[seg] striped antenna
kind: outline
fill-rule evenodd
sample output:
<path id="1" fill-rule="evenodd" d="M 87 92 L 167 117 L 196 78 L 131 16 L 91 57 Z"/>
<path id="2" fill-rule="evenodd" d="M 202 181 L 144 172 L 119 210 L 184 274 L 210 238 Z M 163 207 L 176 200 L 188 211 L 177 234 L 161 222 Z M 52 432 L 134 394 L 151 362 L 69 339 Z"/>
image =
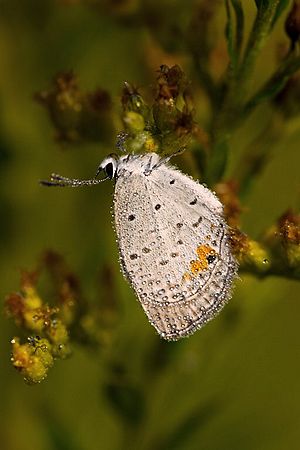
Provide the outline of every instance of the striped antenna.
<path id="1" fill-rule="evenodd" d="M 72 179 L 56 174 L 52 173 L 54 174 L 51 174 L 50 180 L 41 180 L 40 183 L 41 185 L 51 187 L 73 187 L 90 186 L 99 184 L 108 179 L 108 177 L 107 177 L 103 179 L 99 179 L 95 178 L 87 180 Z"/>

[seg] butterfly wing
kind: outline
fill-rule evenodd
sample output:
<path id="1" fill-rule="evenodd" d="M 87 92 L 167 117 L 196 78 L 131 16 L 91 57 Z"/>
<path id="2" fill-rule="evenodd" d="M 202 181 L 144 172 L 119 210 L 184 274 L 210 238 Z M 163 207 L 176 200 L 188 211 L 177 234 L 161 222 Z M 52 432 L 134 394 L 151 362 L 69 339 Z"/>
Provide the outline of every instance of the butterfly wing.
<path id="1" fill-rule="evenodd" d="M 162 337 L 168 340 L 176 340 L 191 334 L 215 316 L 224 305 L 230 296 L 230 289 L 237 267 L 229 245 L 227 226 L 224 220 L 222 205 L 215 195 L 209 190 L 174 168 L 162 163 L 146 175 L 134 170 L 119 177 L 116 183 L 114 201 L 115 224 L 118 240 L 121 264 L 124 272 L 134 289 L 150 322 Z"/>

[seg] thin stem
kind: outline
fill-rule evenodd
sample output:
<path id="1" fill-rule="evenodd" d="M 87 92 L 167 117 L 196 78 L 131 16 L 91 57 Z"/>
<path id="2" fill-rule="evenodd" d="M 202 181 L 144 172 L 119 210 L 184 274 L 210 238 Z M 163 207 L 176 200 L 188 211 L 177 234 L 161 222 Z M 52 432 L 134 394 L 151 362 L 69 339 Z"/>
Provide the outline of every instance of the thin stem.
<path id="1" fill-rule="evenodd" d="M 239 268 L 239 273 L 243 273 L 252 275 L 258 277 L 256 278 L 264 279 L 273 276 L 288 279 L 300 281 L 300 275 L 296 271 L 288 270 L 284 270 L 283 266 L 279 267 L 273 267 L 271 266 L 269 270 L 263 271 L 256 270 L 255 268 L 241 265 Z"/>
<path id="2" fill-rule="evenodd" d="M 241 123 L 241 115 L 247 94 L 248 86 L 250 80 L 252 76 L 256 60 L 271 30 L 274 17 L 278 6 L 279 0 L 273 0 L 268 7 L 260 8 L 257 13 L 242 60 L 234 76 L 229 70 L 227 73 L 227 78 L 224 85 L 226 89 L 221 107 L 216 112 L 213 125 L 213 133 L 216 144 L 221 141 L 228 138 L 233 130 Z"/>
<path id="3" fill-rule="evenodd" d="M 265 8 L 261 7 L 258 11 L 249 37 L 248 42 L 240 68 L 238 73 L 237 80 L 240 89 L 243 91 L 245 90 L 249 80 L 251 78 L 254 66 L 259 53 L 263 46 L 272 28 L 273 21 L 279 4 L 279 0 L 274 0 L 270 2 L 269 6 Z"/>
<path id="4" fill-rule="evenodd" d="M 273 97 L 283 88 L 285 84 L 292 75 L 300 69 L 300 58 L 299 56 L 295 58 L 294 55 L 292 55 L 286 59 L 279 68 L 261 88 L 257 92 L 247 103 L 244 110 L 243 115 L 244 118 L 248 116 L 257 105 L 265 100 L 268 100 Z"/>

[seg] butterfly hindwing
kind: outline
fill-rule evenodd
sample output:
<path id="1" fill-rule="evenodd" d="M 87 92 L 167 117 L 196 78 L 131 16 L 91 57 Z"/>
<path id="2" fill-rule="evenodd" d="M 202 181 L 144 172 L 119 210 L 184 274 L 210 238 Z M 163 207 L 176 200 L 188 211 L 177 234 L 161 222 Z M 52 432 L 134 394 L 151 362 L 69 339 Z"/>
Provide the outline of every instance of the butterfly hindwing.
<path id="1" fill-rule="evenodd" d="M 189 335 L 208 321 L 222 308 L 230 294 L 230 287 L 237 268 L 229 246 L 227 227 L 223 217 L 223 208 L 216 196 L 206 188 L 171 166 L 161 163 L 145 176 L 136 162 L 132 168 L 123 172 L 116 182 L 114 201 L 115 224 L 119 246 L 121 262 L 125 273 L 136 293 L 149 320 L 163 338 L 173 340 Z"/>

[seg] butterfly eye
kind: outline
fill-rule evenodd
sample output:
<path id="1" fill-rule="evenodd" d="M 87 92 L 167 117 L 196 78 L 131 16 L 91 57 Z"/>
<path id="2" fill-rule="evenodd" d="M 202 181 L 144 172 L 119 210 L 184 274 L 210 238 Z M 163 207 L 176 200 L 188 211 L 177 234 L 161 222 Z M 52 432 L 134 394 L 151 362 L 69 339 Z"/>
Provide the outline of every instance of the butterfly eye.
<path id="1" fill-rule="evenodd" d="M 111 179 L 115 177 L 118 164 L 118 160 L 112 155 L 103 160 L 99 167 L 97 171 L 97 175 L 102 169 L 104 171 L 107 177 L 107 178 Z"/>
<path id="2" fill-rule="evenodd" d="M 112 162 L 109 162 L 105 167 L 104 169 L 108 178 L 111 179 L 114 177 L 115 169 L 115 168 Z"/>

